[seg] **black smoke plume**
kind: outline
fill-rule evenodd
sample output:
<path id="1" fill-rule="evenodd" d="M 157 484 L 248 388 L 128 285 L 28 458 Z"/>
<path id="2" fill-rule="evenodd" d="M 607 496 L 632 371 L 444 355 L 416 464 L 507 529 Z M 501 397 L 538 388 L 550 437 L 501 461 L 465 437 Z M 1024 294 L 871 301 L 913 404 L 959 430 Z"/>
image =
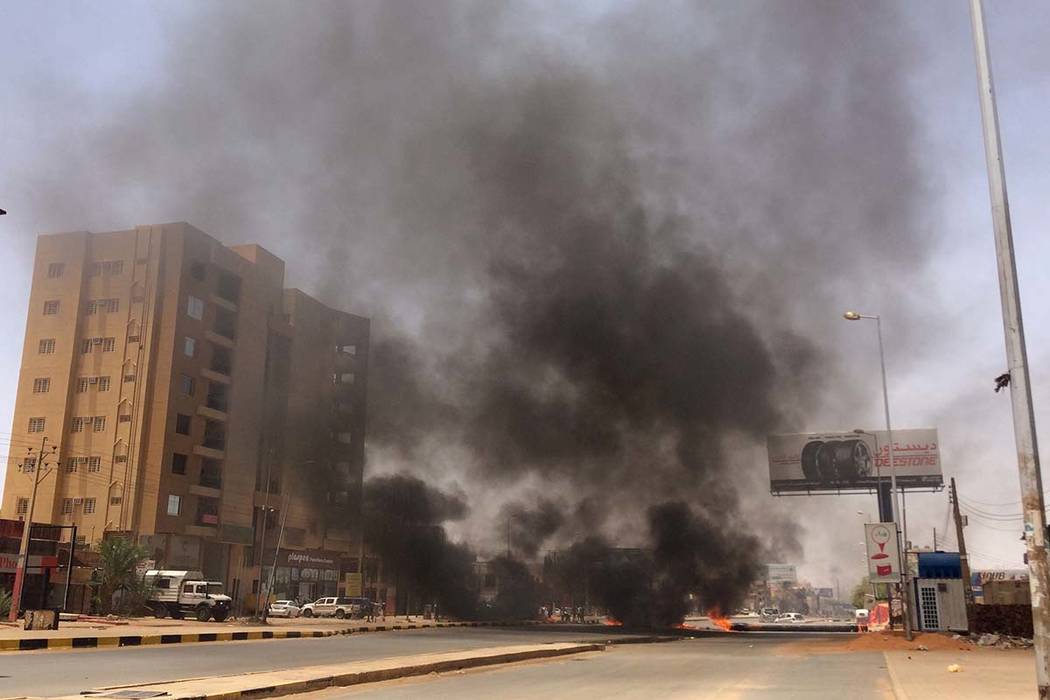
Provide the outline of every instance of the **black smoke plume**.
<path id="1" fill-rule="evenodd" d="M 921 270 L 931 239 L 919 213 L 930 204 L 907 83 L 917 45 L 893 4 L 852 2 L 625 3 L 604 9 L 448 0 L 285 3 L 230 2 L 196 6 L 165 25 L 161 67 L 144 83 L 98 97 L 81 83 L 30 79 L 12 89 L 33 97 L 34 154 L 9 191 L 40 230 L 68 230 L 186 219 L 230 243 L 256 239 L 289 260 L 289 270 L 326 301 L 375 318 L 369 430 L 370 474 L 404 470 L 461 483 L 472 503 L 471 517 L 448 526 L 483 550 L 502 550 L 501 507 L 525 494 L 554 492 L 565 505 L 564 523 L 538 547 L 560 547 L 589 534 L 686 562 L 674 571 L 707 598 L 727 598 L 719 582 L 696 574 L 691 565 L 722 552 L 730 581 L 743 582 L 757 546 L 749 539 L 708 540 L 697 533 L 743 531 L 738 483 L 752 483 L 753 451 L 767 432 L 802 428 L 818 407 L 828 416 L 865 400 L 824 344 L 844 299 L 874 300 L 905 327 L 904 290 Z M 431 513 L 397 536 L 391 523 L 373 540 L 421 587 L 434 580 L 397 551 L 429 546 L 460 568 L 462 556 Z M 644 536 L 653 515 L 685 518 L 689 536 L 677 545 Z M 686 519 L 669 501 L 687 501 L 703 522 Z M 680 585 L 665 584 L 668 611 L 676 607 Z M 319 498 L 339 486 L 323 480 Z"/>
<path id="2" fill-rule="evenodd" d="M 363 490 L 364 540 L 370 551 L 380 557 L 384 571 L 384 580 L 395 584 L 399 598 L 398 608 L 416 610 L 436 601 L 440 609 L 451 615 L 470 618 L 476 610 L 477 599 L 470 585 L 473 575 L 474 553 L 464 546 L 450 541 L 443 526 L 446 522 L 462 518 L 467 514 L 466 504 L 456 496 L 429 486 L 418 478 L 403 475 L 369 478 Z"/>

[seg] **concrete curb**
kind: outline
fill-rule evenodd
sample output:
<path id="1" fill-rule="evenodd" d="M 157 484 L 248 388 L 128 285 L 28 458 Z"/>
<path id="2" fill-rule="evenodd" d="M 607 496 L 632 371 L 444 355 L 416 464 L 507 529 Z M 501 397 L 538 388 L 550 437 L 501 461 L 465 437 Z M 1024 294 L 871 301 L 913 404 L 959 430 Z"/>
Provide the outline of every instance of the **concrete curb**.
<path id="1" fill-rule="evenodd" d="M 413 623 L 408 622 L 374 626 L 359 626 L 325 630 L 260 630 L 195 633 L 129 635 L 109 635 L 47 638 L 0 639 L 0 652 L 110 648 L 209 642 L 246 641 L 272 639 L 309 639 L 371 632 L 450 627 L 472 627 L 517 626 L 539 624 L 532 621 L 471 621 L 466 622 Z"/>
<path id="2" fill-rule="evenodd" d="M 304 679 L 278 681 L 259 679 L 257 685 L 251 684 L 251 676 L 260 674 L 246 674 L 247 686 L 236 690 L 222 690 L 183 694 L 173 689 L 172 696 L 182 700 L 235 700 L 239 698 L 253 698 L 276 697 L 314 691 L 334 687 L 341 687 L 386 681 L 404 678 L 546 658 L 553 658 L 582 653 L 605 650 L 605 643 L 579 643 L 548 648 L 538 648 L 487 655 L 481 650 L 474 650 L 474 656 L 366 670 L 350 671 Z M 170 683 L 132 686 L 142 690 L 160 690 Z M 106 697 L 111 690 L 102 690 L 98 692 L 88 691 L 81 696 Z"/>

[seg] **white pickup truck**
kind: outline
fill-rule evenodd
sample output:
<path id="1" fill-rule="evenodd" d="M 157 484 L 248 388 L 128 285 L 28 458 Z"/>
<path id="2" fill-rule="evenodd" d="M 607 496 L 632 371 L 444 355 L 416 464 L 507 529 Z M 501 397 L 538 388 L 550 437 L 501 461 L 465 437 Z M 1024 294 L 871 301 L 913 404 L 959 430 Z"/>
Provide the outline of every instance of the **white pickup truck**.
<path id="1" fill-rule="evenodd" d="M 223 583 L 205 580 L 203 574 L 198 571 L 174 570 L 148 570 L 145 575 L 145 579 L 150 585 L 150 592 L 147 604 L 159 619 L 169 615 L 176 620 L 189 615 L 204 623 L 212 618 L 219 623 L 223 621 L 229 616 L 231 605 L 231 598 L 223 593 Z"/>

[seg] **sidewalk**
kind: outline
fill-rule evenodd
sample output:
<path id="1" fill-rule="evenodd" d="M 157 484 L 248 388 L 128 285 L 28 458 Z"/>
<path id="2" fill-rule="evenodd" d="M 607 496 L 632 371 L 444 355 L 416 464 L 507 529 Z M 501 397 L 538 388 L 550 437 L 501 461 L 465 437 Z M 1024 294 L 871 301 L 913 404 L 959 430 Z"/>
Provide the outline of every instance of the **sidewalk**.
<path id="1" fill-rule="evenodd" d="M 266 625 L 246 620 L 232 620 L 221 623 L 203 623 L 187 620 L 136 618 L 130 620 L 95 622 L 61 622 L 58 630 L 23 630 L 21 625 L 0 624 L 0 651 L 28 651 L 50 649 L 86 648 L 204 642 L 323 637 L 366 632 L 437 627 L 506 625 L 511 623 L 483 622 L 436 622 L 414 617 L 409 622 L 403 617 L 388 617 L 386 621 L 369 622 L 353 619 L 318 618 L 272 619 Z"/>
<path id="2" fill-rule="evenodd" d="M 1031 649 L 1014 650 L 978 649 L 974 651 L 885 651 L 884 655 L 897 700 L 962 700 L 996 698 L 1011 698 L 1036 697 L 1036 683 L 1034 653 Z M 950 664 L 958 664 L 961 670 L 954 673 L 947 671 Z"/>
<path id="3" fill-rule="evenodd" d="M 498 664 L 592 652 L 603 651 L 605 645 L 598 643 L 550 643 L 542 644 L 505 646 L 463 651 L 433 653 L 257 673 L 242 674 L 164 683 L 97 689 L 91 697 L 148 697 L 152 691 L 172 700 L 192 698 L 196 700 L 231 700 L 244 697 L 273 697 L 337 687 L 347 686 Z M 75 700 L 83 696 L 71 696 L 67 699 L 57 698 L 53 700 Z"/>

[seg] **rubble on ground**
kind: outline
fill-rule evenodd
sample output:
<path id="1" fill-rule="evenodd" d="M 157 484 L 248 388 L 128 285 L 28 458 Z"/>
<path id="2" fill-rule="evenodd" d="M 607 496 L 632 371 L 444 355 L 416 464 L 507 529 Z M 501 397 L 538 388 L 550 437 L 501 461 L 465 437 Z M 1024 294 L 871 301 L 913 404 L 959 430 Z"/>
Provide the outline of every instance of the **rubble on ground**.
<path id="1" fill-rule="evenodd" d="M 982 647 L 993 647 L 1001 649 L 1028 648 L 1033 647 L 1033 640 L 1025 637 L 1006 635 L 995 633 L 985 633 L 973 638 L 968 639 L 970 642 Z"/>

